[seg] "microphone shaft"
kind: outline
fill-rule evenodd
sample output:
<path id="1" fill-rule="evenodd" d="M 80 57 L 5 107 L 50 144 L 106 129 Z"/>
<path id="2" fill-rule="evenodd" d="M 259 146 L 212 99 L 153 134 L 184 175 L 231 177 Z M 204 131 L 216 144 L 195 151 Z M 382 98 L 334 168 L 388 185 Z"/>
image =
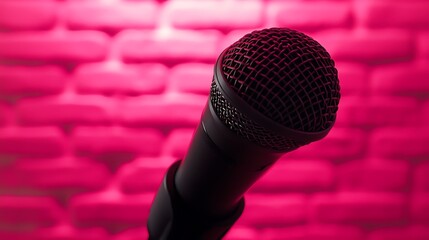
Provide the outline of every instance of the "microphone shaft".
<path id="1" fill-rule="evenodd" d="M 269 153 L 252 145 L 251 143 L 238 136 L 228 129 L 217 117 L 209 100 L 203 113 L 202 120 L 195 132 L 190 146 L 185 158 L 176 175 L 175 182 L 178 191 L 183 200 L 206 215 L 215 217 L 224 216 L 230 213 L 234 210 L 246 191 L 252 186 L 280 155 Z"/>
<path id="2" fill-rule="evenodd" d="M 148 223 L 148 228 L 151 240 L 208 239 L 206 240 L 219 239 L 224 235 L 240 216 L 244 208 L 244 194 L 253 183 L 257 181 L 279 157 L 281 153 L 275 153 L 266 150 L 244 139 L 228 129 L 216 115 L 209 99 L 203 113 L 201 121 L 195 132 L 190 146 L 184 160 L 173 164 L 169 169 L 151 207 Z"/>

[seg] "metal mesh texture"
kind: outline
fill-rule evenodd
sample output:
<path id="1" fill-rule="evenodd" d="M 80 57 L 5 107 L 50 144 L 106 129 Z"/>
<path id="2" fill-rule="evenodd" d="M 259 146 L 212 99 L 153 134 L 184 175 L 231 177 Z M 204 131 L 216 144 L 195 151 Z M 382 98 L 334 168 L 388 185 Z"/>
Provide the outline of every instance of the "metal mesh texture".
<path id="1" fill-rule="evenodd" d="M 282 28 L 272 28 L 253 32 L 246 35 L 226 50 L 221 61 L 221 67 L 225 80 L 233 91 L 249 105 L 270 119 L 288 128 L 305 132 L 318 132 L 330 128 L 334 123 L 340 97 L 338 74 L 330 55 L 319 43 L 302 33 L 293 30 Z M 232 108 L 227 111 L 223 109 L 226 100 L 221 96 L 217 96 L 216 87 L 212 85 L 211 100 L 220 119 L 234 131 L 251 141 L 268 148 L 282 151 L 297 147 L 295 141 L 272 133 L 268 133 L 266 129 L 253 123 L 247 117 L 243 118 L 237 109 Z"/>
<path id="2" fill-rule="evenodd" d="M 219 89 L 215 81 L 212 81 L 210 100 L 218 116 L 225 124 L 229 129 L 248 140 L 265 148 L 277 151 L 290 151 L 295 149 L 302 145 L 291 139 L 286 136 L 278 135 L 254 122 L 236 108 L 231 105 L 230 102 L 225 99 Z"/>

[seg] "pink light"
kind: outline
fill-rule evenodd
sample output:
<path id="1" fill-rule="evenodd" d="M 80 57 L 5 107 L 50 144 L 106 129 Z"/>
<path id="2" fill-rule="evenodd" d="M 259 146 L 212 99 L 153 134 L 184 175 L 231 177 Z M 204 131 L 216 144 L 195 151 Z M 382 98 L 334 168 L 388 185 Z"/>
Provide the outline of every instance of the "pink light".
<path id="1" fill-rule="evenodd" d="M 342 100 L 335 128 L 325 140 L 288 154 L 250 190 L 246 211 L 225 239 L 286 239 L 418 240 L 429 239 L 429 167 L 429 80 L 429 1 L 410 1 L 277 1 L 273 0 L 235 1 L 56 1 L 2 0 L 0 4 L 0 239 L 137 239 L 147 237 L 145 225 L 150 203 L 166 167 L 185 152 L 208 95 L 214 61 L 224 48 L 251 30 L 275 26 L 288 27 L 303 31 L 322 43 L 337 62 L 342 90 Z"/>

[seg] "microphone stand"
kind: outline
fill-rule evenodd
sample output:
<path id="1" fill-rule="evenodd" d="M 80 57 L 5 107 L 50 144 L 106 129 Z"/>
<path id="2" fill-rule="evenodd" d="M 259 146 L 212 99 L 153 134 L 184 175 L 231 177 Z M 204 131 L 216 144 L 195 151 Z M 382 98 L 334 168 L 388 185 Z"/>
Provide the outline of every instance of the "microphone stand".
<path id="1" fill-rule="evenodd" d="M 241 215 L 244 209 L 244 196 L 240 201 L 237 207 L 233 213 L 222 218 L 215 218 L 203 215 L 184 202 L 179 195 L 175 186 L 175 174 L 180 165 L 180 160 L 172 164 L 169 168 L 163 180 L 162 185 L 159 189 L 151 208 L 147 225 L 149 236 L 149 240 L 214 240 L 221 239 L 228 231 Z"/>

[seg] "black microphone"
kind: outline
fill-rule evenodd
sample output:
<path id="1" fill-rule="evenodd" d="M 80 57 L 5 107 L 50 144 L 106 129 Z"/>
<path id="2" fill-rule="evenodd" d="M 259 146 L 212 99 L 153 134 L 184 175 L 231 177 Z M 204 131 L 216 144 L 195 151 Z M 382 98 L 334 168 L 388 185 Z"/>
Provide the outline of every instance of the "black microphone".
<path id="1" fill-rule="evenodd" d="M 153 203 L 148 221 L 149 239 L 220 239 L 229 229 L 239 217 L 244 207 L 244 194 L 276 161 L 283 154 L 325 137 L 334 125 L 340 97 L 338 76 L 334 62 L 327 51 L 315 40 L 304 34 L 294 30 L 283 28 L 272 28 L 252 32 L 246 35 L 223 51 L 216 62 L 208 101 L 185 158 L 170 167 Z"/>

